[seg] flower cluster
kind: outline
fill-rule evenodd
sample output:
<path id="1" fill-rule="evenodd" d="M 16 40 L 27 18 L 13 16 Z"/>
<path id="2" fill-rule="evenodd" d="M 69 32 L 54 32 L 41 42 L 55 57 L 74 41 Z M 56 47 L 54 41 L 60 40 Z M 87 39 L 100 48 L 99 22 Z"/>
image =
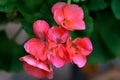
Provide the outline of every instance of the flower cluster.
<path id="1" fill-rule="evenodd" d="M 34 22 L 33 27 L 34 35 L 35 33 L 36 37 L 29 40 L 25 43 L 24 47 L 27 53 L 29 53 L 30 54 L 20 58 L 21 61 L 23 61 L 23 66 L 25 70 L 26 71 L 30 74 L 38 78 L 42 78 L 46 77 L 50 79 L 54 78 L 53 77 L 53 73 L 52 66 L 53 64 L 56 68 L 60 68 L 62 67 L 66 64 L 70 62 L 72 62 L 78 66 L 79 68 L 83 67 L 86 63 L 86 56 L 90 54 L 92 50 L 92 44 L 88 37 L 81 38 L 77 38 L 73 40 L 70 40 L 69 30 L 73 31 L 74 30 L 84 30 L 85 28 L 85 24 L 83 18 L 84 18 L 84 14 L 82 8 L 75 4 L 71 4 L 69 5 L 63 2 L 59 2 L 52 6 L 52 11 L 54 18 L 55 22 L 60 26 L 54 26 L 50 27 L 48 23 L 46 21 L 42 20 L 38 20 Z"/>

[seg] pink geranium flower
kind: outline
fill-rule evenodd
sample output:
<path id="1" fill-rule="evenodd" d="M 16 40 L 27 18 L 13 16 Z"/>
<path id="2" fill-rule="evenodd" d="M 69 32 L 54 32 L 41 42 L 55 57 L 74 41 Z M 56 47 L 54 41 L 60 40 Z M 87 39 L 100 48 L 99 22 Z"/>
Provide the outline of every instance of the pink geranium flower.
<path id="1" fill-rule="evenodd" d="M 25 50 L 29 53 L 34 56 L 38 59 L 42 60 L 43 61 L 47 59 L 48 49 L 48 45 L 47 47 L 48 44 L 47 35 L 49 28 L 49 26 L 47 22 L 43 20 L 38 20 L 34 22 L 33 26 L 33 30 L 36 36 L 36 38 L 33 38 L 27 41 L 24 46 Z"/>
<path id="2" fill-rule="evenodd" d="M 49 57 L 49 59 L 55 67 L 59 68 L 63 66 L 65 64 L 69 62 L 69 61 L 68 53 L 67 53 L 64 43 L 65 45 L 67 40 L 69 36 L 69 35 L 68 31 L 66 29 L 57 27 L 58 26 L 53 26 L 53 27 L 49 29 L 48 35 L 49 41 L 49 45 L 50 53 L 48 59 Z"/>
<path id="3" fill-rule="evenodd" d="M 49 28 L 49 24 L 44 20 L 38 20 L 34 22 L 33 25 L 33 30 L 35 35 L 39 38 L 43 40 L 43 41 L 47 39 L 47 35 Z"/>
<path id="4" fill-rule="evenodd" d="M 66 43 L 67 40 L 69 36 L 69 34 L 68 30 L 67 30 L 63 28 L 59 28 L 58 26 L 54 26 L 50 28 L 48 34 L 48 38 L 51 42 L 55 42 L 59 44 L 62 43 Z"/>
<path id="5" fill-rule="evenodd" d="M 74 63 L 79 67 L 81 68 L 82 67 L 86 64 L 86 56 L 90 54 L 92 51 L 92 44 L 90 40 L 88 40 L 90 39 L 86 37 L 84 38 L 78 38 L 74 39 L 71 43 L 69 38 L 67 41 L 67 49 L 69 53 L 70 57 L 70 58 L 72 61 Z"/>
<path id="6" fill-rule="evenodd" d="M 85 28 L 85 24 L 83 18 L 84 18 L 84 14 L 82 8 L 75 4 L 71 4 L 69 5 L 63 2 L 59 2 L 55 4 L 54 4 L 52 8 L 52 12 L 54 16 L 54 20 L 57 21 L 55 22 L 68 30 L 84 30 Z"/>
<path id="7" fill-rule="evenodd" d="M 84 14 L 82 8 L 75 4 L 71 4 L 69 5 L 63 2 L 59 2 L 52 6 L 52 12 L 54 16 L 54 19 L 59 26 L 53 26 L 50 28 L 48 23 L 46 21 L 42 20 L 38 20 L 34 22 L 33 26 L 33 30 L 36 37 L 32 38 L 25 43 L 24 45 L 25 51 L 31 54 L 20 58 L 21 61 L 23 61 L 23 66 L 26 72 L 27 72 L 35 77 L 39 78 L 43 78 L 48 77 L 46 78 L 52 79 L 53 77 L 53 71 L 51 65 L 52 63 L 55 67 L 59 68 L 62 67 L 66 64 L 71 61 L 77 65 L 79 67 L 83 67 L 86 63 L 86 56 L 90 54 L 92 51 L 92 44 L 88 37 L 82 38 L 77 38 L 72 41 L 70 41 L 70 36 L 68 30 L 72 30 L 70 31 L 77 30 L 84 30 L 85 28 L 85 24 L 83 18 L 84 18 Z"/>
<path id="8" fill-rule="evenodd" d="M 54 78 L 53 77 L 53 71 L 49 63 L 44 61 L 44 62 L 36 59 L 35 57 L 31 55 L 26 55 L 28 56 L 21 57 L 20 60 L 24 62 L 23 66 L 25 71 L 27 72 L 35 77 L 39 78 L 43 78 L 48 77 L 50 79 Z"/>

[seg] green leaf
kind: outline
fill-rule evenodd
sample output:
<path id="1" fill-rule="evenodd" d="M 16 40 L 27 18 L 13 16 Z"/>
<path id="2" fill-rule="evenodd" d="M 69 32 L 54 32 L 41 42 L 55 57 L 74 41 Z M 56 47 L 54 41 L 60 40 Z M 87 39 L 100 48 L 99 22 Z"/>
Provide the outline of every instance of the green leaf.
<path id="1" fill-rule="evenodd" d="M 88 7 L 91 9 L 89 10 L 96 11 L 105 9 L 108 5 L 107 1 L 106 3 L 105 0 L 88 0 L 88 3 L 87 1 L 88 5 L 87 3 Z"/>
<path id="2" fill-rule="evenodd" d="M 10 50 L 11 46 L 10 47 L 9 42 L 11 41 L 7 40 L 7 38 L 4 32 L 2 32 L 4 31 L 0 32 L 0 69 L 9 70 L 9 68 L 11 64 L 11 59 L 12 55 L 10 54 L 11 48 Z"/>
<path id="3" fill-rule="evenodd" d="M 115 56 L 116 58 L 119 54 L 120 56 L 120 36 L 112 31 L 113 30 L 105 29 L 104 27 L 104 31 L 102 28 L 101 33 L 102 39 L 104 40 L 105 44 L 109 50 L 110 52 L 113 56 L 114 57 Z"/>
<path id="4" fill-rule="evenodd" d="M 112 0 L 111 4 L 111 8 L 116 18 L 120 20 L 120 0 Z"/>
<path id="5" fill-rule="evenodd" d="M 80 0 L 74 0 L 72 1 L 78 3 Z"/>
<path id="6" fill-rule="evenodd" d="M 37 18 L 38 17 L 40 19 L 46 20 L 50 25 L 55 24 L 52 13 L 51 12 L 51 7 L 48 6 L 47 3 L 44 3 L 41 7 L 39 13 L 39 15 L 34 14 L 36 15 L 33 16 Z"/>
<path id="7" fill-rule="evenodd" d="M 97 15 L 100 17 L 98 18 L 100 22 L 101 19 L 103 22 L 102 21 L 100 25 L 98 25 L 98 27 L 102 26 L 100 29 L 100 33 L 101 37 L 103 40 L 106 46 L 109 50 L 111 55 L 113 55 L 113 57 L 116 56 L 116 57 L 120 55 L 120 36 L 119 25 L 120 21 L 116 19 L 112 13 L 111 12 L 107 12 L 103 14 L 103 18 L 100 18 L 101 15 Z"/>
<path id="8" fill-rule="evenodd" d="M 89 17 L 85 17 L 84 21 L 85 19 L 86 29 L 84 32 L 87 36 L 91 35 L 91 34 L 93 31 L 93 21 L 92 17 L 88 16 Z"/>
<path id="9" fill-rule="evenodd" d="M 24 3 L 27 8 L 32 12 L 34 12 L 40 9 L 40 6 L 43 4 L 40 4 L 44 1 L 42 0 L 23 0 Z"/>
<path id="10" fill-rule="evenodd" d="M 99 33 L 93 33 L 91 37 L 91 39 L 93 46 L 93 50 L 91 54 L 87 57 L 88 61 L 87 59 L 89 65 L 90 64 L 95 64 L 104 62 L 110 59 L 111 55 L 107 55 L 108 52 L 109 54 L 108 49 L 107 51 L 103 45 L 103 43 L 101 39 L 98 34 Z"/>
<path id="11" fill-rule="evenodd" d="M 25 16 L 24 17 L 33 15 L 35 12 L 39 11 L 40 8 L 42 4 L 43 0 L 18 0 L 17 5 L 17 10 L 23 15 L 21 16 Z M 22 3 L 22 7 L 21 5 Z"/>
<path id="12" fill-rule="evenodd" d="M 93 24 L 94 26 L 93 18 L 89 15 L 89 11 L 87 7 L 85 5 L 82 7 L 84 11 L 84 20 L 86 25 L 86 29 L 82 32 L 87 36 L 89 36 L 93 31 Z"/>
<path id="13" fill-rule="evenodd" d="M 89 56 L 88 57 L 88 62 L 91 63 L 99 63 L 107 61 L 115 58 L 119 56 L 120 54 L 120 38 L 119 34 L 120 36 L 119 25 L 120 21 L 116 19 L 115 18 L 111 11 L 107 10 L 104 12 L 100 12 L 96 14 L 94 22 L 95 23 L 94 28 L 94 30 L 92 34 L 91 33 L 91 37 L 93 44 L 93 51 L 91 55 Z"/>
<path id="14" fill-rule="evenodd" d="M 22 25 L 22 26 L 25 30 L 30 36 L 33 36 L 34 34 L 32 28 L 33 30 L 32 26 L 34 22 L 34 21 L 39 20 L 46 20 L 49 24 L 51 26 L 55 24 L 51 11 L 49 7 L 49 5 L 48 7 L 46 3 L 45 3 L 43 4 L 42 5 L 38 12 L 36 12 L 32 15 L 28 15 L 23 17 L 25 18 L 21 18 L 19 19 Z"/>
<path id="15" fill-rule="evenodd" d="M 11 12 L 15 7 L 16 0 L 0 0 L 0 11 L 3 12 Z"/>
<path id="16" fill-rule="evenodd" d="M 19 19 L 20 23 L 21 23 L 23 28 L 27 33 L 29 36 L 33 36 L 34 35 L 32 26 L 33 22 L 32 23 L 30 18 L 29 17 L 30 20 L 26 20 L 25 18 L 23 19 Z"/>
<path id="17" fill-rule="evenodd" d="M 14 44 L 12 51 L 12 57 L 11 62 L 10 71 L 15 72 L 17 72 L 23 69 L 22 63 L 23 64 L 19 59 L 21 57 L 25 55 L 25 51 L 24 50 L 23 45 L 18 45 Z"/>
<path id="18" fill-rule="evenodd" d="M 88 1 L 86 0 L 73 0 L 73 2 L 77 3 L 82 2 Z"/>
<path id="19" fill-rule="evenodd" d="M 59 2 L 68 2 L 65 0 L 45 0 L 45 2 L 49 7 L 50 8 L 56 3 Z M 50 9 L 50 10 L 51 10 L 52 9 Z"/>
<path id="20" fill-rule="evenodd" d="M 4 31 L 0 31 L 0 69 L 8 71 L 18 71 L 22 70 L 22 66 L 20 60 L 19 62 L 19 58 L 25 54 L 25 52 L 23 48 L 23 46 L 19 45 L 18 46 L 15 42 L 8 39 Z"/>

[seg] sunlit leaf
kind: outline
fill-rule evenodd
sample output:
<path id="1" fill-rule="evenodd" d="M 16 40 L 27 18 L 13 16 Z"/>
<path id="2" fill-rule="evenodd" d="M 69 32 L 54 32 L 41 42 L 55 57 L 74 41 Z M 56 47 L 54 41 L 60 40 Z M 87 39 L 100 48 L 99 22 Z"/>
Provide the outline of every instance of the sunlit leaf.
<path id="1" fill-rule="evenodd" d="M 111 5 L 112 10 L 116 18 L 120 20 L 120 0 L 112 0 Z"/>
<path id="2" fill-rule="evenodd" d="M 0 0 L 0 11 L 3 12 L 11 12 L 15 7 L 16 0 Z"/>

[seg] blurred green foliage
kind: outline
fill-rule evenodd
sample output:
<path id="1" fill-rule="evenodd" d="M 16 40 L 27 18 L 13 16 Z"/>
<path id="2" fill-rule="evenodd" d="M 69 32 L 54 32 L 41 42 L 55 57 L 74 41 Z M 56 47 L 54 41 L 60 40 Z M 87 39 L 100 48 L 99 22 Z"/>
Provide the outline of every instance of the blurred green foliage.
<path id="1" fill-rule="evenodd" d="M 70 32 L 72 40 L 73 39 L 77 37 L 84 37 L 86 36 L 91 38 L 93 45 L 93 51 L 91 55 L 89 56 L 88 57 L 88 63 L 93 64 L 95 64 L 103 62 L 116 58 L 120 53 L 120 33 L 119 29 L 120 25 L 120 0 L 72 0 L 72 4 L 73 3 L 77 4 L 83 8 L 84 12 L 84 18 L 86 25 L 86 29 L 87 30 Z M 57 25 L 54 20 L 51 12 L 51 8 L 53 4 L 60 1 L 67 2 L 66 0 L 0 0 L 0 24 L 5 24 L 10 21 L 17 21 L 22 24 L 22 28 L 28 33 L 29 37 L 33 37 L 34 35 L 32 29 L 32 25 L 35 20 L 42 19 L 46 20 L 50 25 L 50 26 Z M 0 69 L 3 69 L 9 71 L 17 71 L 21 70 L 21 64 L 18 59 L 23 55 L 25 54 L 25 52 L 23 48 L 23 45 L 19 45 L 14 42 L 14 40 L 9 40 L 6 35 L 4 31 L 0 31 Z"/>
<path id="2" fill-rule="evenodd" d="M 19 60 L 19 57 L 24 55 L 25 52 L 22 45 L 17 45 L 13 40 L 9 40 L 6 35 L 4 31 L 0 31 L 0 69 L 3 69 L 7 71 L 18 71 L 23 68 L 22 67 L 22 66 Z"/>

